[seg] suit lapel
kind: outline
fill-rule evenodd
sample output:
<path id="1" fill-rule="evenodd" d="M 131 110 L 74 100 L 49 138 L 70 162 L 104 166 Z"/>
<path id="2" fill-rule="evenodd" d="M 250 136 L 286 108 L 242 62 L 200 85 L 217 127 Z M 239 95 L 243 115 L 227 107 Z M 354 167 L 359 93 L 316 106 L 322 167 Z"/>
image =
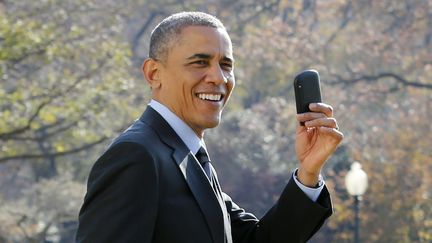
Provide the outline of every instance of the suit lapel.
<path id="1" fill-rule="evenodd" d="M 211 185 L 195 156 L 190 153 L 180 162 L 179 166 L 186 180 L 205 217 L 211 232 L 214 242 L 225 242 L 224 239 L 225 232 L 224 231 L 224 215 L 219 202 Z"/>
<path id="2" fill-rule="evenodd" d="M 172 158 L 178 166 L 183 175 L 207 222 L 214 242 L 219 243 L 225 242 L 224 238 L 226 225 L 226 209 L 222 205 L 205 174 L 194 155 L 189 150 L 185 144 L 165 120 L 154 110 L 150 107 L 148 107 L 140 119 L 140 120 L 153 128 L 159 135 L 163 142 L 173 149 Z"/>

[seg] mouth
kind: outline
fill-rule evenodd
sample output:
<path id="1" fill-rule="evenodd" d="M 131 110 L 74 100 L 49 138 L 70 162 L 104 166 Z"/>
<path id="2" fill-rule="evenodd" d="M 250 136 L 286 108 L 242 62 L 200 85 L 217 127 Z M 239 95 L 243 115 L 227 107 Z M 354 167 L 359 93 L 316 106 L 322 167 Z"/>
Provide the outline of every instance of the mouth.
<path id="1" fill-rule="evenodd" d="M 219 102 L 223 100 L 224 96 L 225 95 L 218 93 L 220 94 L 203 93 L 199 93 L 195 95 L 200 99 L 206 101 L 215 102 Z"/>

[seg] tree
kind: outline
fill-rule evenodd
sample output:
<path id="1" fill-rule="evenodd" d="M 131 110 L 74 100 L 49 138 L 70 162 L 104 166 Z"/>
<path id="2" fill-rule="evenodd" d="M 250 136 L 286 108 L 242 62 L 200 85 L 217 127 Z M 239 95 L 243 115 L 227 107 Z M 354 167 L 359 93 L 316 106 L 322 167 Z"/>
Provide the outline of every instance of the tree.
<path id="1" fill-rule="evenodd" d="M 0 58 L 1 62 L 0 105 L 0 139 L 3 151 L 0 157 L 0 162 L 15 160 L 34 160 L 41 159 L 49 165 L 44 174 L 51 175 L 55 174 L 57 165 L 56 161 L 59 157 L 84 151 L 103 142 L 114 133 L 113 128 L 121 129 L 129 122 L 132 114 L 137 114 L 130 109 L 134 96 L 125 93 L 135 86 L 129 73 L 130 64 L 128 47 L 119 37 L 119 27 L 111 17 L 88 23 L 93 17 L 84 15 L 93 8 L 91 2 L 72 4 L 68 5 L 58 1 L 52 1 L 48 4 L 27 4 L 23 6 L 19 4 L 7 3 L 0 26 L 1 44 Z"/>
<path id="2" fill-rule="evenodd" d="M 120 34 L 121 26 L 116 15 L 106 15 L 107 5 L 98 5 L 98 1 L 85 1 L 71 2 L 55 1 L 35 2 L 6 1 L 1 12 L 0 31 L 0 140 L 1 147 L 0 160 L 1 187 L 0 192 L 0 239 L 9 242 L 38 242 L 48 240 L 56 241 L 66 238 L 68 242 L 73 238 L 76 226 L 77 214 L 84 195 L 84 186 L 82 182 L 88 174 L 88 170 L 102 147 L 97 145 L 106 144 L 113 135 L 126 127 L 140 112 L 134 108 L 135 102 L 146 93 L 137 91 L 142 88 L 133 82 L 130 73 L 131 64 L 129 47 Z"/>
<path id="3" fill-rule="evenodd" d="M 39 182 L 35 184 L 28 184 L 20 189 L 21 196 L 17 199 L 10 199 L 0 198 L 0 234 L 4 242 L 43 242 L 47 240 L 58 242 L 63 239 L 69 241 L 75 235 L 76 221 L 76 216 L 84 194 L 85 188 L 82 183 L 74 181 L 71 174 L 61 174 L 57 176 L 49 179 L 43 179 Z M 24 178 L 21 178 L 21 182 L 25 183 Z"/>

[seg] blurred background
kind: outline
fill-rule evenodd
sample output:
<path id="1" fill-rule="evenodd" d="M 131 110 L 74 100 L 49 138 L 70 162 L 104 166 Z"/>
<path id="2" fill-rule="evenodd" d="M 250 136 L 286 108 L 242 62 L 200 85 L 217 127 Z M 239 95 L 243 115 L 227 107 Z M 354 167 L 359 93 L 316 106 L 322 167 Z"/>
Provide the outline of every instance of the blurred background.
<path id="1" fill-rule="evenodd" d="M 360 241 L 365 242 L 432 242 L 432 0 L 400 0 L 260 0 L 221 1 L 209 0 L 37 0 L 0 0 L 0 242 L 72 242 L 77 226 L 77 217 L 86 189 L 86 180 L 92 165 L 112 139 L 139 117 L 150 99 L 149 90 L 139 69 L 147 54 L 150 30 L 161 20 L 173 12 L 191 10 L 204 11 L 218 16 L 227 27 L 234 44 L 237 85 L 220 127 L 207 132 L 206 140 L 223 188 L 240 206 L 261 217 L 277 199 L 297 162 L 294 150 L 294 139 L 296 126 L 293 81 L 295 75 L 305 69 L 317 69 L 321 76 L 323 100 L 333 106 L 345 139 L 326 166 L 323 174 L 333 199 L 335 213 L 310 242 L 354 242 L 354 198 L 347 193 L 344 180 L 352 162 L 358 161 L 368 176 L 369 186 L 360 205 Z"/>

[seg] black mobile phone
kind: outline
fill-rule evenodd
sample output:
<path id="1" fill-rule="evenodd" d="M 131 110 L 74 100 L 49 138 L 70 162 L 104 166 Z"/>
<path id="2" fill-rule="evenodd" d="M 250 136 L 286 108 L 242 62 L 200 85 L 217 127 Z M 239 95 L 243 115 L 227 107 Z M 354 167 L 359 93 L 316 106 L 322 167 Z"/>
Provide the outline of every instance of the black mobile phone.
<path id="1" fill-rule="evenodd" d="M 317 103 L 322 102 L 321 93 L 319 73 L 315 70 L 306 70 L 297 75 L 294 80 L 294 87 L 296 103 L 297 114 L 309 112 L 309 103 Z M 301 125 L 305 125 L 302 122 Z"/>

